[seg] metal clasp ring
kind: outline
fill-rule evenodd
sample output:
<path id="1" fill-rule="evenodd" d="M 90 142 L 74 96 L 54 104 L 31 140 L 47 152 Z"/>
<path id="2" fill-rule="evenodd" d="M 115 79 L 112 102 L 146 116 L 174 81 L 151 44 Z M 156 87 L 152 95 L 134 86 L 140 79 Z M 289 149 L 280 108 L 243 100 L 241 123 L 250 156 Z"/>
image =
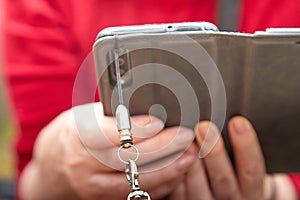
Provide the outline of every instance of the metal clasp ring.
<path id="1" fill-rule="evenodd" d="M 124 149 L 129 149 L 123 146 L 120 146 L 118 149 L 118 150 L 117 154 L 120 161 L 125 164 L 129 164 L 129 162 L 124 160 L 121 155 L 121 150 Z M 138 148 L 134 145 L 132 145 L 128 148 L 132 148 L 131 147 L 135 150 L 136 154 L 136 155 L 135 159 L 130 159 L 133 160 L 135 162 L 137 161 L 139 157 L 139 153 Z"/>

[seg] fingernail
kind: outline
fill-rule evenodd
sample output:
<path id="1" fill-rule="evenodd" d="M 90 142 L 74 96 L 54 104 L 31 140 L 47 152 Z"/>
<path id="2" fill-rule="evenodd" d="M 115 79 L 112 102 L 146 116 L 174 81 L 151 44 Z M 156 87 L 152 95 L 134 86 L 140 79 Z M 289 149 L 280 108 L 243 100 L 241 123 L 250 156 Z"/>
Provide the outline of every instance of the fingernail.
<path id="1" fill-rule="evenodd" d="M 199 158 L 204 158 L 208 153 L 212 151 L 212 150 L 220 137 L 221 134 L 219 130 L 215 124 L 209 122 L 202 125 L 207 127 L 203 127 L 203 131 L 201 131 L 201 133 L 203 140 L 201 144 L 200 145 Z"/>
<path id="2" fill-rule="evenodd" d="M 132 122 L 132 132 L 133 132 L 135 137 L 140 138 L 146 138 L 151 137 L 160 132 L 160 130 L 162 130 L 164 126 L 164 123 L 159 119 L 155 117 L 151 116 L 134 116 Z"/>
<path id="3" fill-rule="evenodd" d="M 249 132 L 250 127 L 250 123 L 245 118 L 241 117 L 236 117 L 238 118 L 233 119 L 233 125 L 234 131 L 238 134 L 243 134 Z"/>
<path id="4" fill-rule="evenodd" d="M 192 165 L 196 158 L 194 158 L 196 157 L 190 154 L 186 154 L 188 155 L 184 155 L 178 160 L 176 165 L 177 169 L 182 170 L 183 170 L 183 171 L 187 169 Z"/>
<path id="5" fill-rule="evenodd" d="M 152 121 L 156 121 L 152 119 L 148 116 L 136 116 L 131 119 L 131 120 L 133 123 L 134 124 L 139 127 L 144 127 L 150 124 L 151 124 Z"/>
<path id="6" fill-rule="evenodd" d="M 202 142 L 203 141 L 201 136 L 199 132 L 199 124 L 201 123 L 197 123 L 195 127 L 194 126 L 194 131 L 197 143 L 200 145 Z"/>
<path id="7" fill-rule="evenodd" d="M 197 134 L 198 133 L 199 125 L 201 123 L 198 122 L 195 126 L 194 128 L 194 132 Z"/>
<path id="8" fill-rule="evenodd" d="M 213 123 L 209 123 L 208 127 L 207 132 L 204 139 L 205 139 L 206 143 L 207 142 L 215 141 L 216 140 L 216 136 L 217 138 L 220 134 L 220 132 L 218 128 Z M 204 138 L 204 135 L 203 136 Z"/>
<path id="9" fill-rule="evenodd" d="M 151 116 L 150 118 L 149 116 L 150 122 L 144 127 L 149 126 L 154 126 L 163 127 L 164 125 L 163 121 L 162 121 L 159 119 L 155 117 Z"/>
<path id="10" fill-rule="evenodd" d="M 190 143 L 194 140 L 195 136 L 192 130 L 185 128 L 181 128 L 178 132 L 175 138 L 176 145 L 177 144 L 179 145 L 184 144 Z"/>
<path id="11" fill-rule="evenodd" d="M 134 116 L 131 120 L 133 125 L 135 125 L 137 127 L 144 128 L 152 126 L 153 127 L 159 126 L 160 127 L 164 125 L 162 121 L 159 119 L 155 117 L 151 116 L 147 116 L 143 115 L 144 116 Z"/>

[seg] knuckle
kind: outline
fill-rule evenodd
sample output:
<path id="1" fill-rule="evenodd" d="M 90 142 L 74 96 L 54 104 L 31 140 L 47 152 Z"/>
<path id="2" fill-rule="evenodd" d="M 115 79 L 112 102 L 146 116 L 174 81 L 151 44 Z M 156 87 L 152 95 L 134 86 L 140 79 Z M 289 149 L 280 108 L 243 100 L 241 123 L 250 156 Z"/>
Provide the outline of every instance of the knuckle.
<path id="1" fill-rule="evenodd" d="M 213 179 L 211 183 L 212 185 L 213 192 L 216 199 L 227 199 L 229 200 L 240 199 L 240 193 L 237 186 L 234 183 L 234 181 L 230 174 L 223 174 L 218 176 L 214 177 L 216 178 L 211 178 Z"/>
<path id="2" fill-rule="evenodd" d="M 214 179 L 213 183 L 214 182 L 221 185 L 229 185 L 232 181 L 231 175 L 230 177 L 228 174 L 221 174 L 223 175 L 215 176 L 216 177 L 212 176 L 212 179 Z"/>
<path id="3" fill-rule="evenodd" d="M 262 167 L 261 167 L 257 164 L 253 163 L 243 167 L 239 174 L 240 178 L 241 178 L 246 181 L 261 180 L 263 179 L 264 175 L 264 171 Z"/>

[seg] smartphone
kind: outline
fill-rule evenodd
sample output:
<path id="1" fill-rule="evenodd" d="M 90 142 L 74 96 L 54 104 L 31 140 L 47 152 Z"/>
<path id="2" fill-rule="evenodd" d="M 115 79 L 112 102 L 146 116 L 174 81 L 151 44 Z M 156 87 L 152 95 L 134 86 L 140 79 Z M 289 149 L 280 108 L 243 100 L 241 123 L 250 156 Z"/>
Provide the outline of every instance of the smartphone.
<path id="1" fill-rule="evenodd" d="M 118 43 L 120 72 L 125 102 L 127 100 L 129 109 L 131 114 L 144 114 L 148 112 L 152 105 L 160 105 L 165 108 L 164 111 L 157 109 L 152 109 L 154 115 L 163 119 L 162 112 L 169 117 L 164 120 L 167 126 L 179 125 L 180 119 L 180 112 L 176 98 L 167 88 L 155 83 L 151 84 L 146 84 L 140 87 L 133 93 L 128 92 L 139 79 L 145 79 L 150 76 L 153 82 L 159 82 L 164 79 L 169 80 L 170 84 L 176 83 L 176 80 L 172 80 L 172 77 L 161 77 L 165 75 L 148 69 L 144 73 L 134 76 L 134 71 L 138 66 L 149 63 L 158 63 L 170 66 L 186 76 L 192 77 L 193 86 L 199 84 L 205 84 L 199 74 L 193 72 L 191 67 L 181 68 L 189 64 L 183 59 L 171 52 L 167 52 L 163 47 L 165 46 L 177 48 L 175 40 L 186 43 L 185 38 L 174 39 L 177 35 L 196 34 L 200 32 L 209 33 L 218 31 L 218 29 L 214 24 L 206 22 L 187 22 L 183 23 L 155 24 L 133 26 L 113 27 L 107 28 L 99 32 L 94 45 L 94 53 L 99 79 L 100 92 L 105 114 L 112 115 L 118 102 L 117 97 L 112 94 L 117 82 L 113 53 L 113 51 L 116 47 L 116 42 Z M 190 122 L 183 122 L 185 126 L 191 127 L 201 118 L 198 118 Z M 162 41 L 161 36 L 166 36 Z M 194 73 L 195 76 L 189 76 Z M 204 91 L 200 91 L 204 95 Z M 183 92 L 181 96 L 185 96 Z"/>
<path id="2" fill-rule="evenodd" d="M 202 31 L 218 31 L 218 27 L 213 24 L 208 22 L 186 22 L 184 23 L 180 23 L 158 24 L 151 24 L 141 25 L 127 26 L 123 26 L 109 27 L 104 29 L 98 33 L 96 40 L 97 41 L 102 38 L 108 37 L 109 36 L 122 35 L 143 34 L 151 33 L 153 34 L 157 33 L 176 32 L 181 32 Z"/>
<path id="3" fill-rule="evenodd" d="M 182 125 L 192 129 L 199 120 L 212 120 L 221 130 L 229 155 L 231 151 L 227 129 L 227 123 L 232 116 L 242 115 L 248 118 L 255 126 L 265 158 L 268 172 L 300 172 L 300 159 L 298 159 L 300 152 L 300 128 L 298 124 L 300 117 L 300 86 L 299 81 L 300 67 L 300 29 L 270 29 L 252 34 L 219 31 L 215 25 L 205 22 L 194 22 L 192 23 L 178 23 L 115 27 L 108 28 L 100 31 L 93 46 L 93 50 L 99 83 L 100 93 L 105 115 L 113 115 L 119 101 L 116 91 L 116 76 L 113 53 L 115 49 L 119 50 L 119 60 L 124 101 L 132 115 L 145 114 L 151 113 L 164 121 L 166 126 Z M 195 65 L 199 64 L 200 68 Z"/>

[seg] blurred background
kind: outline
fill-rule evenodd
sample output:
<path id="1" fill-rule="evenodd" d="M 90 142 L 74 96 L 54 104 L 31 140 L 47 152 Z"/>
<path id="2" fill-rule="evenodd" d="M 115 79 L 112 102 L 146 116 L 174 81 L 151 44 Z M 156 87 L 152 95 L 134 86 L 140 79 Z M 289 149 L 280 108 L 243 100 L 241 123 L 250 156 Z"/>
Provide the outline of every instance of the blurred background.
<path id="1" fill-rule="evenodd" d="M 6 95 L 4 84 L 3 75 L 1 71 L 2 65 L 2 49 L 0 48 L 0 196 L 0 200 L 13 199 L 13 184 L 14 186 L 13 179 L 14 181 L 13 173 L 14 175 L 13 168 L 13 157 L 12 152 L 13 154 L 12 147 L 12 127 L 10 117 L 8 110 Z M 2 28 L 3 10 L 4 12 L 2 0 L 0 0 L 0 27 Z M 1 48 L 2 35 L 0 34 L 0 46 Z M 0 29 L 0 33 L 1 33 L 1 29 Z"/>

